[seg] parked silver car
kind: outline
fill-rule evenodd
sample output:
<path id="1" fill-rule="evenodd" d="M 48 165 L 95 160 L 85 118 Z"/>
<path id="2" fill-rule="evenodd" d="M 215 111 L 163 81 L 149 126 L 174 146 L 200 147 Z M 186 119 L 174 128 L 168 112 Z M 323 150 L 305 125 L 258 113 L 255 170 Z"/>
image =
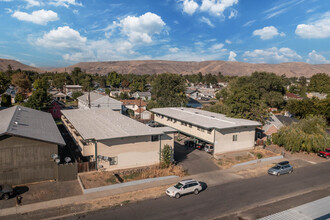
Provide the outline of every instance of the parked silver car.
<path id="1" fill-rule="evenodd" d="M 182 195 L 190 193 L 194 193 L 196 196 L 202 189 L 202 188 L 201 184 L 197 181 L 193 179 L 186 179 L 188 180 L 183 180 L 171 187 L 170 187 L 166 190 L 166 194 L 171 197 L 180 198 L 181 196 Z"/>
<path id="2" fill-rule="evenodd" d="M 288 173 L 292 173 L 293 172 L 293 168 L 289 163 L 289 161 L 284 161 L 277 164 L 277 165 L 273 167 L 268 170 L 268 174 L 280 176 L 280 175 Z"/>

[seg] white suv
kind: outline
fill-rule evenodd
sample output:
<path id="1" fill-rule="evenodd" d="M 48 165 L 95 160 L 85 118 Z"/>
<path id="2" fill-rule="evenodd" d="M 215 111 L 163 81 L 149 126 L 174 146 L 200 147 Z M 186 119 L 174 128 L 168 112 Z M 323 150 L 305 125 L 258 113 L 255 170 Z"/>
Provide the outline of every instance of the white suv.
<path id="1" fill-rule="evenodd" d="M 202 189 L 202 188 L 201 184 L 197 181 L 193 179 L 186 179 L 188 180 L 183 180 L 171 187 L 170 187 L 166 190 L 166 194 L 171 197 L 180 198 L 182 194 L 194 193 L 196 196 Z"/>

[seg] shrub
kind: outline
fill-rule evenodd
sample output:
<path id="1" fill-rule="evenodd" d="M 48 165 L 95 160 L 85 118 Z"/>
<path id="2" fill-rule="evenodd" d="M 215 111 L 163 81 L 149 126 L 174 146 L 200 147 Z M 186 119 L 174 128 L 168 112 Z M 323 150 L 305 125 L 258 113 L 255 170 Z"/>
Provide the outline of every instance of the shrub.
<path id="1" fill-rule="evenodd" d="M 161 153 L 161 168 L 168 168 L 172 162 L 173 156 L 173 151 L 172 147 L 166 144 L 163 149 Z"/>
<path id="2" fill-rule="evenodd" d="M 302 120 L 297 123 L 292 124 L 289 126 L 285 126 L 280 129 L 277 133 L 273 135 L 273 143 L 283 147 L 288 151 L 295 152 L 305 151 L 309 153 L 310 152 L 318 152 L 326 148 L 329 144 L 326 133 L 325 129 L 326 125 L 326 121 L 323 117 L 314 116 Z"/>
<path id="3" fill-rule="evenodd" d="M 258 159 L 264 158 L 262 157 L 264 156 L 260 153 L 257 153 L 257 155 L 256 155 Z"/>

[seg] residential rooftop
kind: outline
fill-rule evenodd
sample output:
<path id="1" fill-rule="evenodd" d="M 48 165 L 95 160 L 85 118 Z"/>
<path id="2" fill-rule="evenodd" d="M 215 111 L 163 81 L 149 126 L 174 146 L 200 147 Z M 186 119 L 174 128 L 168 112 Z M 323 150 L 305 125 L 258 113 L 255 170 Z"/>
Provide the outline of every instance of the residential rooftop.
<path id="1" fill-rule="evenodd" d="M 65 141 L 63 139 L 57 127 L 55 122 L 50 113 L 48 113 L 21 106 L 14 106 L 0 111 L 1 124 L 0 122 L 0 136 L 5 135 L 10 135 L 24 137 L 46 142 L 53 143 L 60 145 L 65 145 Z"/>
<path id="2" fill-rule="evenodd" d="M 97 102 L 98 103 L 105 104 L 110 103 L 114 103 L 121 104 L 121 102 L 106 95 L 99 94 L 95 92 L 92 92 L 88 93 L 88 92 L 83 95 L 77 98 L 80 101 L 84 102 L 88 102 L 88 98 L 90 98 L 91 103 Z"/>
<path id="3" fill-rule="evenodd" d="M 165 133 L 164 131 L 150 127 L 112 110 L 107 108 L 96 108 L 92 109 L 61 110 L 62 113 L 78 132 L 84 140 L 89 140 L 93 139 L 98 140 L 102 140 L 119 138 L 141 136 L 160 135 Z"/>
<path id="4" fill-rule="evenodd" d="M 124 105 L 132 105 L 143 106 L 147 106 L 147 103 L 141 99 L 123 99 L 125 100 L 120 100 L 123 104 Z"/>
<path id="5" fill-rule="evenodd" d="M 171 108 L 157 108 L 151 109 L 151 112 L 162 115 L 184 122 L 208 129 L 225 129 L 239 127 L 251 126 L 256 127 L 261 125 L 259 122 L 250 120 L 243 119 L 239 119 L 227 117 L 225 115 L 206 111 L 198 109 L 191 108 L 177 107 Z"/>

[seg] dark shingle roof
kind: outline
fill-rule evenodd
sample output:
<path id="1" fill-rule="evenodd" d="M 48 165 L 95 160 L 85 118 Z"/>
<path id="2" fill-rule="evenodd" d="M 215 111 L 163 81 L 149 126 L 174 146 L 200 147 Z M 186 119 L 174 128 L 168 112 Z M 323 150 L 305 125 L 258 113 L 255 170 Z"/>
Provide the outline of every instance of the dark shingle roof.
<path id="1" fill-rule="evenodd" d="M 29 138 L 61 145 L 66 145 L 50 113 L 48 113 L 20 106 L 15 106 L 10 108 L 0 111 L 0 119 L 1 117 L 0 126 L 0 136 L 5 134 L 12 135 Z"/>
<path id="2" fill-rule="evenodd" d="M 277 119 L 283 124 L 286 125 L 286 126 L 291 124 L 295 122 L 298 122 L 298 120 L 292 117 L 289 117 L 281 115 L 276 115 Z"/>

